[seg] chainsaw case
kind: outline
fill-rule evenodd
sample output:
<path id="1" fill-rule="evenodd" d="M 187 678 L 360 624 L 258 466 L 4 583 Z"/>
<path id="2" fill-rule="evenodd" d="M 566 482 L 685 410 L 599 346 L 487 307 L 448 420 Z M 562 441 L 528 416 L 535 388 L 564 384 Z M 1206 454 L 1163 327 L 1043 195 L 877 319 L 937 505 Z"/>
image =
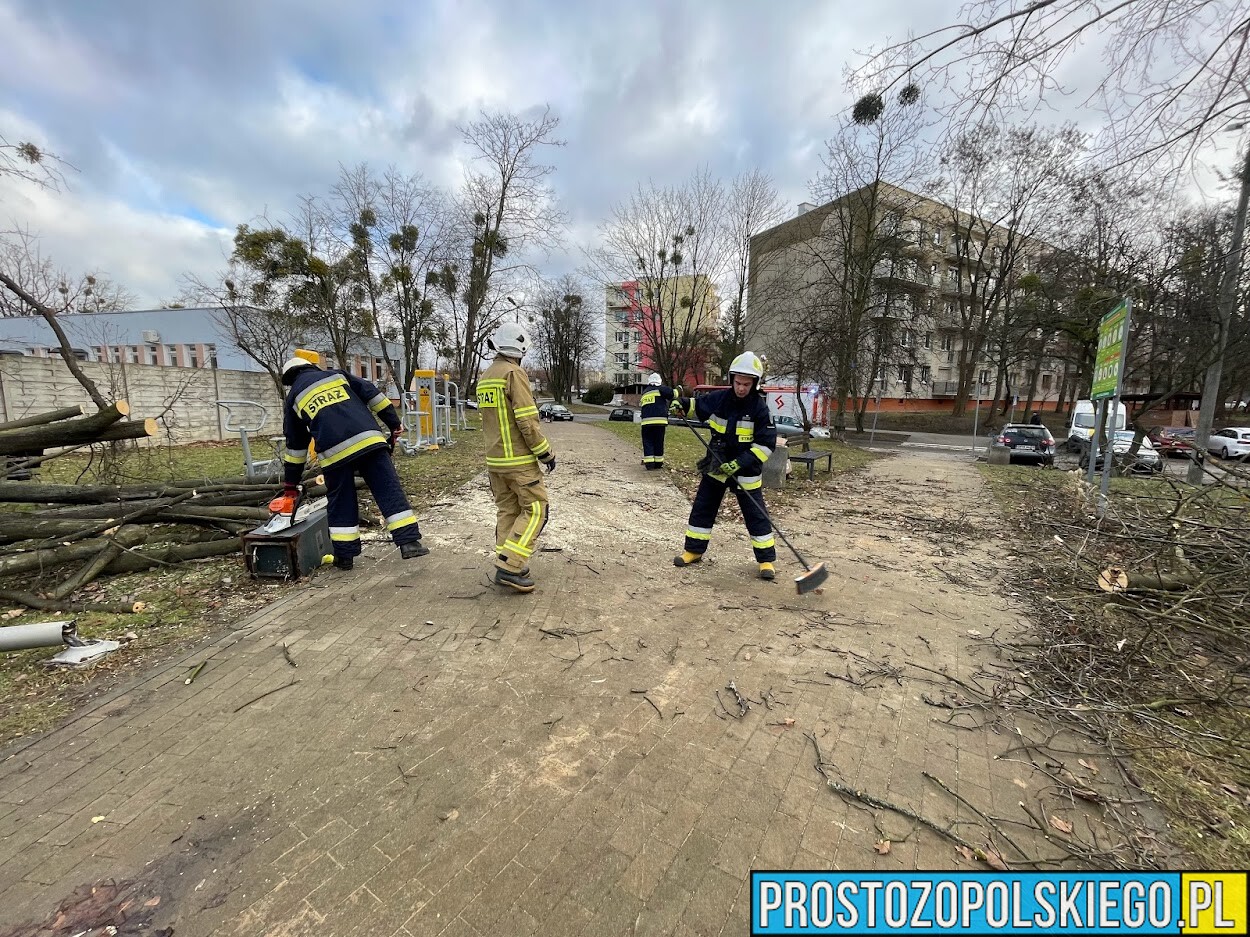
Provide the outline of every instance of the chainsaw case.
<path id="1" fill-rule="evenodd" d="M 318 510 L 303 520 L 277 532 L 270 533 L 262 526 L 242 536 L 243 550 L 247 569 L 254 578 L 283 579 L 298 579 L 306 576 L 322 565 L 323 557 L 332 552 L 326 510 Z"/>

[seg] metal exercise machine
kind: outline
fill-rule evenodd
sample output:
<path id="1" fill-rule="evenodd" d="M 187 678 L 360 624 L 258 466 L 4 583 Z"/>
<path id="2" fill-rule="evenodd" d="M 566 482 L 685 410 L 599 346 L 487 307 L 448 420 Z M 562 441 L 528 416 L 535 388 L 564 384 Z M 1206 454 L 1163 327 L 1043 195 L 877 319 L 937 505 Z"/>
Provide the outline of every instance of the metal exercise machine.
<path id="1" fill-rule="evenodd" d="M 257 401 L 234 399 L 215 400 L 216 406 L 225 411 L 224 428 L 226 432 L 239 432 L 244 460 L 244 475 L 250 480 L 267 480 L 281 477 L 283 469 L 283 454 L 285 447 L 284 436 L 269 437 L 274 453 L 272 458 L 264 460 L 253 460 L 250 444 L 250 434 L 261 433 L 268 421 L 268 409 Z"/>

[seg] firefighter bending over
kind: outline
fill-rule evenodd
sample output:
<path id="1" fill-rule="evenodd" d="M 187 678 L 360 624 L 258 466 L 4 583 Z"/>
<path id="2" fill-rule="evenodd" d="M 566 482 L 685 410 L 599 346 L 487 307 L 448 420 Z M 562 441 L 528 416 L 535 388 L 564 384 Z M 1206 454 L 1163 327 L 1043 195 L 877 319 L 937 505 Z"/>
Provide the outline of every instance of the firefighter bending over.
<path id="1" fill-rule="evenodd" d="M 349 571 L 361 550 L 355 476 L 362 476 L 384 517 L 386 527 L 404 559 L 424 556 L 430 551 L 422 545 L 417 519 L 404 492 L 391 459 L 395 442 L 403 428 L 391 401 L 370 382 L 338 369 L 325 370 L 298 356 L 283 364 L 282 382 L 290 388 L 284 402 L 284 433 L 286 440 L 283 495 L 269 503 L 270 511 L 287 514 L 294 505 L 310 444 L 314 442 L 327 487 L 327 515 L 335 568 Z M 375 417 L 380 418 L 390 432 L 382 432 Z"/>

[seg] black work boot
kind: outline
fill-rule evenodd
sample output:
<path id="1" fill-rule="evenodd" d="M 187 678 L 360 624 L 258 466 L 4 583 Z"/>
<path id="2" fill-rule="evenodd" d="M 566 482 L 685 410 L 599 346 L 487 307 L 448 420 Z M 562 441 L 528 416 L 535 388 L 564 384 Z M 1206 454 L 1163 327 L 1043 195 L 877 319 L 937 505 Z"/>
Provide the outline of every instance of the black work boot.
<path id="1" fill-rule="evenodd" d="M 353 569 L 354 563 L 354 558 L 349 556 L 335 556 L 333 563 L 334 568 L 345 571 L 349 571 Z"/>
<path id="2" fill-rule="evenodd" d="M 528 570 L 516 573 L 497 567 L 495 571 L 494 580 L 495 584 L 500 585 L 521 593 L 528 593 L 534 591 L 535 583 L 527 574 Z"/>
<path id="3" fill-rule="evenodd" d="M 428 548 L 423 545 L 420 540 L 411 542 L 400 545 L 401 558 L 406 559 L 420 557 L 426 555 L 430 552 Z"/>

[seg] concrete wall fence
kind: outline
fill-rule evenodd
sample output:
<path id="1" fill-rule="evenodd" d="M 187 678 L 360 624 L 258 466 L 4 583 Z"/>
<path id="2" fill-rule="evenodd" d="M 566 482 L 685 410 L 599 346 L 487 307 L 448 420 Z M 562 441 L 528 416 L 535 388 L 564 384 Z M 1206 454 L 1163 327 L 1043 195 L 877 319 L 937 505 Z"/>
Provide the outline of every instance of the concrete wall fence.
<path id="1" fill-rule="evenodd" d="M 127 399 L 131 407 L 130 419 L 156 418 L 162 431 L 150 443 L 164 445 L 205 441 L 238 439 L 238 433 L 226 429 L 226 414 L 214 401 L 227 399 L 256 401 L 268 409 L 267 423 L 254 438 L 282 435 L 282 400 L 267 372 L 79 362 L 84 372 L 108 399 Z M 89 415 L 96 407 L 59 357 L 43 358 L 0 354 L 0 421 L 10 421 L 50 410 L 81 404 Z M 235 408 L 236 417 L 258 422 L 260 411 L 252 408 Z"/>

